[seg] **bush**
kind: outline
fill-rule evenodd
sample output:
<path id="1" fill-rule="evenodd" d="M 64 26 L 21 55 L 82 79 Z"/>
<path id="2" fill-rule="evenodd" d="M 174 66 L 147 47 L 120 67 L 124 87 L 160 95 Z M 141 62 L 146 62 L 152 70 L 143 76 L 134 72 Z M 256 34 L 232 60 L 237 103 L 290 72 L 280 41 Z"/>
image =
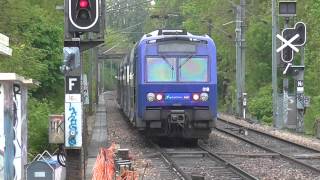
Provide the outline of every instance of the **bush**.
<path id="1" fill-rule="evenodd" d="M 316 119 L 320 119 L 320 113 L 319 109 L 320 105 L 320 96 L 313 96 L 315 97 L 311 97 L 311 107 L 309 107 L 306 109 L 305 120 L 304 119 L 305 126 L 305 130 L 306 134 L 315 134 L 314 130 L 315 122 Z"/>
<path id="2" fill-rule="evenodd" d="M 54 108 L 52 104 L 46 100 L 40 100 L 30 97 L 28 100 L 28 151 L 31 156 L 29 156 L 29 158 L 33 158 L 36 154 L 41 153 L 45 150 L 47 150 L 51 151 L 53 147 L 49 145 L 48 140 L 48 127 L 49 123 L 48 122 L 49 114 L 54 113 L 58 113 L 57 108 Z"/>
<path id="3" fill-rule="evenodd" d="M 258 94 L 254 97 L 249 99 L 249 111 L 252 115 L 257 117 L 257 119 L 269 124 L 272 123 L 272 90 L 271 85 L 267 85 L 259 89 L 259 90 Z"/>

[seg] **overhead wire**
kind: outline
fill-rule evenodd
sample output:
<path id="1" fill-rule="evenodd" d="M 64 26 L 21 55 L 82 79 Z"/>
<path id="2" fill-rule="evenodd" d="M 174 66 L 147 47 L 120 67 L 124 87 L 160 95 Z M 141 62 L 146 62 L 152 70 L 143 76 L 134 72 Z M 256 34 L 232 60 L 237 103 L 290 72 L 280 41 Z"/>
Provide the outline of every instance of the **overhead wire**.
<path id="1" fill-rule="evenodd" d="M 110 7 L 108 7 L 107 6 L 106 11 L 112 9 L 112 8 L 120 5 L 126 3 L 128 3 L 128 0 L 124 0 L 120 2 L 119 0 L 118 3 L 115 4 Z"/>
<path id="2" fill-rule="evenodd" d="M 115 31 L 109 34 L 109 35 L 112 34 L 120 33 L 122 31 L 130 29 L 139 25 L 143 24 L 145 21 L 141 21 L 143 22 L 137 23 L 135 24 L 120 30 Z"/>
<path id="3" fill-rule="evenodd" d="M 138 7 L 142 5 L 150 2 L 154 0 L 148 0 L 146 1 L 133 4 L 123 7 L 117 8 L 118 9 L 113 9 L 109 11 L 106 10 L 106 13 L 108 13 L 121 10 L 124 9 L 128 9 L 134 7 Z"/>

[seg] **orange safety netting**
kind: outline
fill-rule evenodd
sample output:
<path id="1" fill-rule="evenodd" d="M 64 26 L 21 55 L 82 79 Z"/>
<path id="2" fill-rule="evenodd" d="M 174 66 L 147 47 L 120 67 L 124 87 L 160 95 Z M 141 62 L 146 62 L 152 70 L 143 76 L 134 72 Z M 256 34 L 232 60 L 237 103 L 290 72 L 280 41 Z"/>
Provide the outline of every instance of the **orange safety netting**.
<path id="1" fill-rule="evenodd" d="M 115 156 L 116 146 L 113 142 L 112 144 L 108 149 L 106 148 L 101 148 L 96 160 L 93 170 L 93 175 L 92 180 L 112 180 L 114 179 L 115 171 L 114 158 Z"/>
<path id="2" fill-rule="evenodd" d="M 121 175 L 116 178 L 116 180 L 138 180 L 139 178 L 138 173 L 136 171 L 132 171 L 127 170 L 123 171 Z"/>

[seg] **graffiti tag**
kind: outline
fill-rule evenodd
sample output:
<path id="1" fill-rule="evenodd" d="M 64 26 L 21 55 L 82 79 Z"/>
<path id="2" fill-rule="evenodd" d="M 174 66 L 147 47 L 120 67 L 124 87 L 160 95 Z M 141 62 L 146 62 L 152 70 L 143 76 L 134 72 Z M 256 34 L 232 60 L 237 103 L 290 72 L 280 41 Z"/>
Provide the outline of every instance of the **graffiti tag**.
<path id="1" fill-rule="evenodd" d="M 70 121 L 69 130 L 69 137 L 68 141 L 71 146 L 72 146 L 76 145 L 77 141 L 76 140 L 76 136 L 78 132 L 77 131 L 77 117 L 76 119 L 77 114 L 76 110 L 72 105 L 72 103 L 69 103 L 69 108 L 70 116 L 68 117 L 68 121 Z"/>

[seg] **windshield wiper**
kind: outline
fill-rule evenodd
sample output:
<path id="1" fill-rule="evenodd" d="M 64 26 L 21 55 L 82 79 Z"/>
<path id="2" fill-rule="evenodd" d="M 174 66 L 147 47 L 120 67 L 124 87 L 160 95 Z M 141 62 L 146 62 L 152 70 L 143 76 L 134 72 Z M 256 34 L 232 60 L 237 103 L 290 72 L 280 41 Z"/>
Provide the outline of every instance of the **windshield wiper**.
<path id="1" fill-rule="evenodd" d="M 179 67 L 179 69 L 189 61 L 194 55 L 195 54 L 191 54 L 181 65 L 179 65 L 178 69 Z"/>
<path id="2" fill-rule="evenodd" d="M 172 74 L 172 79 L 174 76 L 174 66 L 169 62 L 165 56 L 161 56 L 163 60 L 167 63 L 168 66 L 169 64 Z"/>

